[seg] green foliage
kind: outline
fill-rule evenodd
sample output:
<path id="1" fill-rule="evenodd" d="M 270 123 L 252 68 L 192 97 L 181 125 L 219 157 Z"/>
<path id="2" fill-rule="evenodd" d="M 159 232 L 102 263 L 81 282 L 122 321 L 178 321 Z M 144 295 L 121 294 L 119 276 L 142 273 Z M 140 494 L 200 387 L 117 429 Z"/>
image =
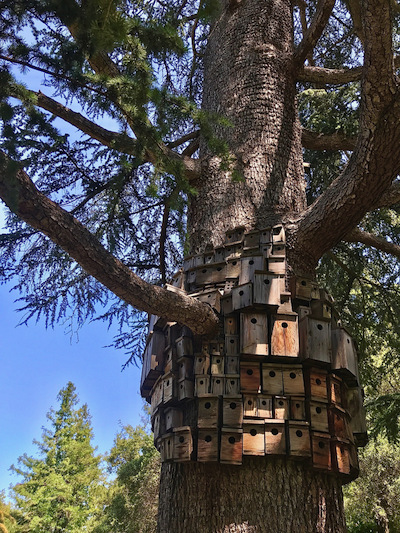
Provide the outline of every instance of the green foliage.
<path id="1" fill-rule="evenodd" d="M 390 445 L 383 437 L 378 440 L 370 443 L 360 454 L 360 462 L 361 474 L 359 478 L 345 488 L 345 506 L 349 533 L 373 533 L 385 530 L 385 525 L 391 533 L 400 533 L 400 450 L 398 446 Z"/>
<path id="2" fill-rule="evenodd" d="M 4 491 L 0 491 L 0 533 L 17 533 L 17 526 L 18 528 L 16 517 L 15 519 L 15 514 L 12 509 L 10 504 L 7 504 L 5 501 Z"/>
<path id="3" fill-rule="evenodd" d="M 100 466 L 101 457 L 97 455 L 91 443 L 92 435 L 90 416 L 86 405 L 77 408 L 78 401 L 74 385 L 69 382 L 66 387 L 59 392 L 58 399 L 60 405 L 57 411 L 51 409 L 47 416 L 49 427 L 42 430 L 42 441 L 34 441 L 39 450 L 39 458 L 22 455 L 18 461 L 18 466 L 12 466 L 12 470 L 23 479 L 13 487 L 13 496 L 22 518 L 19 531 L 34 533 L 58 533 L 70 531 L 76 533 L 87 530 L 87 526 L 94 514 L 98 504 L 102 501 L 104 477 Z"/>
<path id="4" fill-rule="evenodd" d="M 114 445 L 107 457 L 108 467 L 109 472 L 116 475 L 115 481 L 109 490 L 108 503 L 92 533 L 155 533 L 156 523 L 160 466 L 159 454 L 154 446 L 152 436 L 147 433 L 144 425 L 134 428 L 125 425 L 117 435 L 114 441 Z"/>

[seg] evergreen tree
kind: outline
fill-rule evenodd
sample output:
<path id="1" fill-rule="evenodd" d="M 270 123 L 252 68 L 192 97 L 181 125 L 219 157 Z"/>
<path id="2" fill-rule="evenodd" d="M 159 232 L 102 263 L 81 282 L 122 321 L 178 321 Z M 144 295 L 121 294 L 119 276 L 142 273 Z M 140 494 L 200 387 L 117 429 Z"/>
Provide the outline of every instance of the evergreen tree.
<path id="1" fill-rule="evenodd" d="M 3 0 L 0 22 L 3 41 L 1 81 L 2 154 L 0 169 L 0 196 L 9 207 L 8 233 L 2 236 L 1 279 L 14 279 L 22 292 L 28 317 L 45 315 L 48 323 L 74 315 L 79 324 L 96 314 L 96 303 L 107 305 L 103 319 L 117 319 L 123 328 L 116 344 L 130 349 L 145 311 L 188 326 L 197 335 L 214 335 L 220 317 L 210 306 L 182 292 L 160 287 L 179 264 L 182 250 L 197 256 L 224 245 L 226 235 L 240 225 L 250 232 L 282 223 L 286 231 L 286 279 L 301 275 L 313 280 L 318 262 L 321 276 L 334 294 L 347 321 L 356 327 L 365 373 L 371 385 L 375 379 L 369 353 L 384 342 L 386 367 L 399 361 L 399 223 L 400 117 L 398 74 L 399 13 L 397 3 L 387 0 L 309 1 L 267 0 L 145 1 Z M 300 531 L 341 533 L 345 529 L 339 479 L 307 470 L 304 464 L 283 460 L 258 462 L 255 458 L 238 467 L 222 465 L 166 464 L 162 466 L 159 532 L 264 531 L 266 522 L 271 532 Z M 25 86 L 14 66 L 18 66 L 45 73 L 44 91 Z M 74 143 L 53 116 L 75 127 L 85 135 Z M 302 146 L 323 155 L 307 154 L 310 172 L 304 180 Z M 388 403 L 397 417 L 399 404 L 391 389 Z M 111 117 L 119 126 L 105 127 Z M 298 92 L 302 127 L 297 112 Z"/>
<path id="2" fill-rule="evenodd" d="M 60 405 L 58 410 L 51 409 L 47 415 L 49 426 L 43 430 L 41 441 L 34 441 L 39 449 L 39 457 L 31 457 L 25 454 L 18 459 L 18 466 L 11 467 L 23 479 L 12 488 L 17 507 L 23 514 L 25 522 L 21 530 L 34 533 L 54 533 L 87 531 L 88 522 L 94 513 L 98 502 L 99 486 L 104 483 L 104 476 L 101 469 L 101 457 L 96 454 L 91 442 L 93 435 L 90 416 L 86 404 L 79 407 L 75 386 L 70 381 L 65 388 L 60 391 L 58 398 Z"/>
<path id="3" fill-rule="evenodd" d="M 154 533 L 156 529 L 160 464 L 159 454 L 154 446 L 152 437 L 146 430 L 146 426 L 133 427 L 128 425 L 123 427 L 114 440 L 114 445 L 107 456 L 108 472 L 117 475 L 109 490 L 108 503 L 104 510 L 99 517 L 99 524 L 93 529 L 93 533 Z"/>

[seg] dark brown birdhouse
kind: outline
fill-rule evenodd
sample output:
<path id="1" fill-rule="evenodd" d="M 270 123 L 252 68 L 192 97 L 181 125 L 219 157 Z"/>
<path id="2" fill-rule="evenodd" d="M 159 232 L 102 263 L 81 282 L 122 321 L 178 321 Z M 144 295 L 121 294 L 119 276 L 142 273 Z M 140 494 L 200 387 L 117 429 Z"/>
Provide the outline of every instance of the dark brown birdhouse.
<path id="1" fill-rule="evenodd" d="M 245 419 L 243 422 L 243 455 L 265 455 L 265 441 L 264 420 L 256 419 Z"/>
<path id="2" fill-rule="evenodd" d="M 297 313 L 292 314 L 278 315 L 272 315 L 271 351 L 271 355 L 277 356 L 294 357 L 299 357 L 299 343 L 298 320 Z"/>
<path id="3" fill-rule="evenodd" d="M 225 379 L 226 379 L 224 374 L 220 374 L 222 375 L 212 375 L 211 378 L 211 393 L 216 396 L 221 395 L 223 395 L 225 391 Z"/>
<path id="4" fill-rule="evenodd" d="M 268 335 L 268 315 L 264 313 L 241 313 L 240 317 L 241 319 L 241 334 L 240 338 L 241 342 L 241 354 L 256 355 L 265 356 L 269 354 Z"/>
<path id="5" fill-rule="evenodd" d="M 239 335 L 225 335 L 225 352 L 227 356 L 233 355 L 235 356 L 239 355 Z"/>
<path id="6" fill-rule="evenodd" d="M 338 439 L 332 439 L 331 442 L 332 462 L 335 469 L 339 472 L 343 474 L 350 474 L 350 460 L 349 443 Z"/>
<path id="7" fill-rule="evenodd" d="M 176 378 L 173 373 L 169 372 L 171 373 L 166 374 L 162 377 L 163 385 L 163 403 L 166 404 L 176 401 L 177 397 L 177 382 Z"/>
<path id="8" fill-rule="evenodd" d="M 238 321 L 236 317 L 225 317 L 224 319 L 224 323 L 225 339 L 227 336 L 234 335 L 232 336 L 238 335 Z"/>
<path id="9" fill-rule="evenodd" d="M 159 331 L 152 331 L 148 337 L 146 347 L 143 356 L 143 362 L 141 378 L 141 395 L 147 397 L 159 376 L 163 373 L 165 358 L 164 354 L 165 346 L 165 337 L 163 333 Z"/>
<path id="10" fill-rule="evenodd" d="M 310 398 L 314 399 L 317 401 L 328 402 L 327 377 L 327 371 L 320 368 L 312 367 L 304 370 L 306 395 Z"/>
<path id="11" fill-rule="evenodd" d="M 178 378 L 179 380 L 186 379 L 193 379 L 194 375 L 193 371 L 194 361 L 192 357 L 182 357 L 177 360 L 178 374 Z"/>
<path id="12" fill-rule="evenodd" d="M 243 429 L 235 428 L 227 428 L 223 427 L 221 430 L 221 439 L 220 462 L 227 464 L 234 464 L 238 465 L 242 464 L 243 446 Z"/>
<path id="13" fill-rule="evenodd" d="M 354 436 L 358 446 L 365 446 L 368 440 L 366 422 L 365 410 L 363 404 L 363 398 L 362 389 L 358 387 L 353 388 L 348 388 L 346 398 L 346 407 L 350 417 L 350 428 Z"/>
<path id="14" fill-rule="evenodd" d="M 343 388 L 344 386 L 340 377 L 335 375 L 330 374 L 332 375 L 328 375 L 327 381 L 329 396 L 329 402 L 334 405 L 339 405 L 337 406 L 344 407 Z"/>
<path id="15" fill-rule="evenodd" d="M 312 454 L 313 466 L 316 468 L 325 470 L 330 471 L 332 468 L 331 447 L 330 444 L 330 435 L 325 433 L 315 432 L 312 431 L 311 434 L 312 450 Z"/>
<path id="16" fill-rule="evenodd" d="M 231 356 L 226 356 L 225 361 L 225 370 L 227 374 L 239 374 L 239 356 L 235 356 L 229 355 Z"/>
<path id="17" fill-rule="evenodd" d="M 177 356 L 178 358 L 183 357 L 193 356 L 193 345 L 192 338 L 187 336 L 182 336 L 175 340 L 176 350 Z"/>
<path id="18" fill-rule="evenodd" d="M 354 439 L 353 435 L 350 428 L 349 421 L 349 416 L 347 412 L 342 408 L 338 406 L 334 406 L 329 408 L 328 413 L 329 424 L 329 428 L 331 435 L 343 440 L 353 441 Z"/>
<path id="19" fill-rule="evenodd" d="M 240 393 L 240 375 L 238 374 L 225 374 L 225 394 L 230 395 L 235 395 Z"/>
<path id="20" fill-rule="evenodd" d="M 181 401 L 193 398 L 194 396 L 194 383 L 192 380 L 186 379 L 185 378 L 178 381 L 178 400 Z"/>
<path id="21" fill-rule="evenodd" d="M 240 362 L 240 376 L 241 392 L 247 392 L 257 393 L 260 391 L 261 383 L 261 378 L 260 367 L 259 363 L 249 362 Z"/>
<path id="22" fill-rule="evenodd" d="M 154 386 L 151 392 L 151 416 L 163 402 L 163 377 L 161 376 L 157 381 Z"/>

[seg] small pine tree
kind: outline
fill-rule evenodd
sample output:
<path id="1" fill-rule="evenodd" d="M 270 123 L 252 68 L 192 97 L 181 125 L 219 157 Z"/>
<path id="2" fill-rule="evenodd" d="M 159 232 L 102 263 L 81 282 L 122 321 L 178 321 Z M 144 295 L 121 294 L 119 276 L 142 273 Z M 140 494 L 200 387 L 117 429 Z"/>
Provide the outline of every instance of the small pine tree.
<path id="1" fill-rule="evenodd" d="M 43 429 L 42 441 L 34 441 L 39 449 L 39 458 L 29 457 L 26 453 L 18 459 L 19 467 L 11 466 L 12 470 L 23 477 L 22 481 L 13 487 L 13 491 L 17 507 L 24 514 L 25 522 L 22 531 L 33 533 L 51 533 L 72 532 L 77 533 L 86 530 L 86 525 L 94 513 L 100 485 L 103 481 L 100 456 L 95 454 L 96 449 L 90 444 L 93 436 L 90 416 L 86 404 L 78 408 L 78 398 L 73 384 L 69 382 L 65 388 L 61 390 L 58 396 L 60 407 L 56 412 L 52 408 L 47 415 L 49 427 Z"/>

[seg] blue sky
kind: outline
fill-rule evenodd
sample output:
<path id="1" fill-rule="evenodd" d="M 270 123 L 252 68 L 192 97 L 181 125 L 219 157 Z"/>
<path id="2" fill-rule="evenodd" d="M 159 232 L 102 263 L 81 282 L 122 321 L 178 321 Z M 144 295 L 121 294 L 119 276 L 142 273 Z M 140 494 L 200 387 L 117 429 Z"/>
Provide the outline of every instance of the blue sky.
<path id="1" fill-rule="evenodd" d="M 70 380 L 75 384 L 81 403 L 87 403 L 90 412 L 95 436 L 94 443 L 102 454 L 112 447 L 114 437 L 120 426 L 130 424 L 134 426 L 141 423 L 143 403 L 139 393 L 140 369 L 132 365 L 121 373 L 121 366 L 127 358 L 122 351 L 104 347 L 111 343 L 113 332 L 100 322 L 90 323 L 83 327 L 74 338 L 65 334 L 63 326 L 58 324 L 54 329 L 46 330 L 43 324 L 33 322 L 28 326 L 16 326 L 22 316 L 14 310 L 19 306 L 13 302 L 17 296 L 9 292 L 9 286 L 1 285 L 0 290 L 0 340 L 1 384 L 0 419 L 1 430 L 0 447 L 0 489 L 7 489 L 9 485 L 17 482 L 19 478 L 8 470 L 11 464 L 16 462 L 18 457 L 24 453 L 35 455 L 38 448 L 32 444 L 32 439 L 41 439 L 41 428 L 46 425 L 46 414 L 51 406 L 57 407 L 57 394 Z"/>

